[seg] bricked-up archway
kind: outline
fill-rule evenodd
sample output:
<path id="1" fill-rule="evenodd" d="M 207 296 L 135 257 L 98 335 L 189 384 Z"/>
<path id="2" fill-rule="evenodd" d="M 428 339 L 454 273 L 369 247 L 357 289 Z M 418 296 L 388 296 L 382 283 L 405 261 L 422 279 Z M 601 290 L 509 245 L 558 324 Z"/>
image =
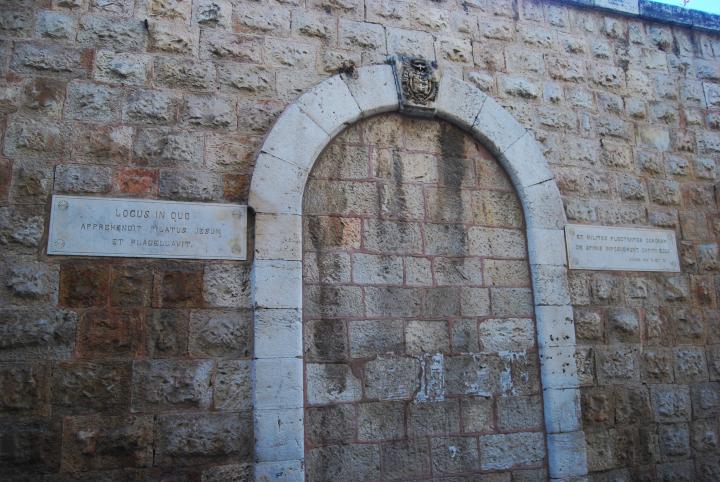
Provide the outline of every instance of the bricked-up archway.
<path id="1" fill-rule="evenodd" d="M 338 75 L 323 81 L 288 107 L 268 135 L 258 156 L 251 186 L 249 204 L 256 213 L 253 279 L 255 359 L 254 363 L 255 479 L 261 481 L 295 481 L 304 479 L 302 292 L 302 201 L 308 175 L 320 153 L 341 130 L 358 119 L 381 113 L 401 110 L 397 85 L 392 66 L 378 65 L 359 69 L 351 75 Z M 574 326 L 567 281 L 565 246 L 563 230 L 566 220 L 560 195 L 546 161 L 531 134 L 494 100 L 468 83 L 450 76 L 440 78 L 437 98 L 428 114 L 450 121 L 476 138 L 497 158 L 507 172 L 520 199 L 526 220 L 528 253 L 531 270 L 540 359 L 549 470 L 552 479 L 566 479 L 587 474 L 585 439 L 581 424 L 578 380 L 576 371 Z"/>

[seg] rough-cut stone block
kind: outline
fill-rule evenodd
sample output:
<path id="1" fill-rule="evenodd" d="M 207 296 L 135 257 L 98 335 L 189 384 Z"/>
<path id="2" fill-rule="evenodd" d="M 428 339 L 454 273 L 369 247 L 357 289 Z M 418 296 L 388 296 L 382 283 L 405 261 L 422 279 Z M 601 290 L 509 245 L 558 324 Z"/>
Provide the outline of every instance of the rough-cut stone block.
<path id="1" fill-rule="evenodd" d="M 239 308 L 251 308 L 251 301 L 250 270 L 246 264 L 214 264 L 205 267 L 203 278 L 203 290 L 205 303 L 209 306 L 216 307 Z"/>
<path id="2" fill-rule="evenodd" d="M 420 364 L 417 359 L 401 357 L 379 357 L 365 364 L 364 392 L 368 398 L 386 400 L 409 399 L 418 390 L 420 383 Z"/>
<path id="3" fill-rule="evenodd" d="M 531 319 L 522 319 L 512 318 L 510 319 L 490 319 L 479 322 L 478 329 L 481 351 L 490 353 L 501 352 L 521 352 L 530 351 L 535 345 L 533 323 Z"/>
<path id="4" fill-rule="evenodd" d="M 362 389 L 358 380 L 347 365 L 323 364 L 307 364 L 307 394 L 308 402 L 312 404 L 321 404 L 340 401 L 356 401 L 360 399 L 362 395 Z"/>
<path id="5" fill-rule="evenodd" d="M 303 408 L 272 410 L 255 410 L 254 415 L 255 455 L 256 460 L 260 462 L 266 462 L 301 459 L 304 454 Z"/>
<path id="6" fill-rule="evenodd" d="M 477 441 L 475 437 L 448 437 L 444 438 L 431 438 L 432 469 L 434 474 L 441 475 L 474 472 L 480 470 L 480 464 L 481 460 L 477 445 Z"/>
<path id="7" fill-rule="evenodd" d="M 49 366 L 44 364 L 16 363 L 3 363 L 0 369 L 0 387 L 2 391 L 0 398 L 0 413 L 9 416 L 29 416 L 36 415 L 47 416 L 50 412 L 50 377 Z"/>
<path id="8" fill-rule="evenodd" d="M 208 463 L 220 463 L 228 461 L 249 461 L 251 452 L 252 430 L 252 422 L 250 413 L 208 413 L 206 414 L 178 415 L 166 415 L 158 416 L 156 423 L 155 458 L 154 464 L 161 466 L 191 466 Z"/>
<path id="9" fill-rule="evenodd" d="M 651 385 L 650 390 L 653 413 L 655 421 L 663 423 L 689 421 L 691 414 L 691 405 L 690 392 L 688 386 L 684 385 Z"/>
<path id="10" fill-rule="evenodd" d="M 250 330 L 251 322 L 249 313 L 245 311 L 213 310 L 195 310 L 191 312 L 189 328 L 189 341 L 188 348 L 191 355 L 202 357 L 245 358 L 252 353 L 252 343 Z"/>
<path id="11" fill-rule="evenodd" d="M 0 360 L 6 361 L 15 360 L 60 360 L 68 358 L 72 355 L 75 343 L 75 334 L 78 317 L 76 313 L 71 311 L 51 309 L 19 308 L 5 308 L 0 313 L 0 319 L 4 320 L 0 325 Z"/>
<path id="12" fill-rule="evenodd" d="M 403 352 L 403 322 L 400 320 L 358 320 L 360 321 L 349 321 L 348 333 L 350 342 L 350 353 L 353 358 L 362 358 L 391 353 L 400 354 Z"/>
<path id="13" fill-rule="evenodd" d="M 358 405 L 357 410 L 357 420 L 358 440 L 368 442 L 368 441 L 383 440 L 400 439 L 405 436 L 405 408 L 403 402 L 372 402 Z"/>
<path id="14" fill-rule="evenodd" d="M 82 472 L 94 470 L 135 467 L 147 467 L 152 466 L 154 433 L 153 432 L 153 416 L 104 416 L 95 415 L 80 417 L 68 417 L 65 422 L 63 437 L 62 465 L 65 472 Z"/>
<path id="15" fill-rule="evenodd" d="M 130 403 L 131 367 L 129 363 L 115 361 L 111 363 L 75 363 L 65 362 L 60 364 L 54 369 L 52 394 L 53 404 L 53 413 L 63 414 L 80 413 L 91 413 L 121 411 L 128 411 Z"/>
<path id="16" fill-rule="evenodd" d="M 307 410 L 307 416 L 308 438 L 311 443 L 315 445 L 322 445 L 342 442 L 355 439 L 355 417 L 356 407 L 352 404 L 338 404 L 324 407 L 312 408 Z"/>
<path id="17" fill-rule="evenodd" d="M 430 473 L 430 448 L 423 439 L 415 439 L 415 440 L 395 442 L 382 446 L 383 473 L 390 479 L 400 479 L 416 477 L 421 477 Z"/>
<path id="18" fill-rule="evenodd" d="M 480 437 L 480 457 L 482 470 L 491 470 L 506 469 L 514 467 L 532 466 L 544 460 L 545 456 L 544 437 L 539 431 L 529 433 L 520 433 L 497 435 L 486 435 Z"/>
<path id="19" fill-rule="evenodd" d="M 223 185 L 221 176 L 214 173 L 199 171 L 174 171 L 164 170 L 160 173 L 158 190 L 160 197 L 175 200 L 200 201 L 217 201 L 223 198 Z"/>
<path id="20" fill-rule="evenodd" d="M 325 480 L 371 480 L 380 478 L 380 447 L 376 445 L 353 444 L 355 445 L 340 445 L 311 449 L 307 455 L 306 460 L 307 480 L 314 482 Z"/>
<path id="21" fill-rule="evenodd" d="M 55 192 L 74 193 L 108 193 L 112 188 L 112 169 L 108 167 L 68 165 L 58 165 L 55 169 L 55 179 L 54 188 Z"/>
<path id="22" fill-rule="evenodd" d="M 204 409 L 209 408 L 212 400 L 211 380 L 213 375 L 213 363 L 209 361 L 187 361 L 156 360 L 152 361 L 135 362 L 133 369 L 133 410 L 141 412 L 159 410 Z"/>
<path id="23" fill-rule="evenodd" d="M 253 406 L 252 401 L 252 389 L 251 362 L 248 360 L 230 360 L 218 362 L 215 375 L 214 384 L 213 402 L 215 410 L 235 412 L 247 410 L 251 410 Z"/>

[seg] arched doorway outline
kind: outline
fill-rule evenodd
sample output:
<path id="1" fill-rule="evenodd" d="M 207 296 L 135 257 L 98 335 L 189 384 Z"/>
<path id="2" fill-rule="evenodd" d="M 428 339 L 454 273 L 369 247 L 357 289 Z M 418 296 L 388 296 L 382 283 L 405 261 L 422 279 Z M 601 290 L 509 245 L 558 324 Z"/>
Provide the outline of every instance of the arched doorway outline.
<path id="1" fill-rule="evenodd" d="M 258 154 L 250 188 L 249 204 L 255 213 L 255 245 L 252 282 L 254 317 L 253 397 L 255 442 L 255 481 L 304 481 L 304 402 L 302 318 L 302 200 L 309 173 L 324 148 L 347 126 L 361 119 L 381 113 L 400 111 L 402 97 L 391 65 L 374 65 L 331 77 L 319 83 L 286 108 L 268 134 Z M 509 175 L 524 211 L 537 331 L 549 471 L 552 480 L 567 480 L 585 476 L 587 472 L 585 436 L 582 430 L 579 383 L 575 358 L 575 330 L 568 286 L 564 227 L 567 222 L 560 194 L 546 160 L 532 135 L 492 98 L 465 81 L 447 75 L 440 77 L 437 96 L 431 110 L 421 112 L 449 121 L 472 135 L 491 152 Z M 418 115 L 414 110 L 402 111 L 406 115 Z"/>

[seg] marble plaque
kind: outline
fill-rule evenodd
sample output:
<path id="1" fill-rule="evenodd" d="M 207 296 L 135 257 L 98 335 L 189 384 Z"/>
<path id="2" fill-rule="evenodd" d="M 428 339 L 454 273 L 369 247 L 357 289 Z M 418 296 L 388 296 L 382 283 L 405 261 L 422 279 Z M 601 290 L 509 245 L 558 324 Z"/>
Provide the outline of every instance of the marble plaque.
<path id="1" fill-rule="evenodd" d="M 247 247 L 247 207 L 238 205 L 194 202 L 184 202 L 54 195 L 52 201 L 47 254 L 55 255 L 134 257 L 201 259 L 220 259 L 245 260 Z"/>
<path id="2" fill-rule="evenodd" d="M 675 232 L 671 230 L 580 225 L 567 225 L 565 231 L 570 269 L 639 271 L 680 272 L 679 259 L 676 244 Z"/>

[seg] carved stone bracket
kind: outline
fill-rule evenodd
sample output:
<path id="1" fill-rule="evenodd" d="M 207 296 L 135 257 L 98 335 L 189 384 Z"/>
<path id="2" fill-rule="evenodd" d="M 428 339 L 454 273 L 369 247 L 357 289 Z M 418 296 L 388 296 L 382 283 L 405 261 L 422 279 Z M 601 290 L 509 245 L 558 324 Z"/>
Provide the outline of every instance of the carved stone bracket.
<path id="1" fill-rule="evenodd" d="M 400 111 L 415 115 L 430 117 L 434 115 L 435 109 L 434 105 L 437 97 L 440 78 L 436 62 L 417 57 L 399 56 L 393 56 L 388 59 L 388 63 L 393 67 L 400 107 Z"/>

